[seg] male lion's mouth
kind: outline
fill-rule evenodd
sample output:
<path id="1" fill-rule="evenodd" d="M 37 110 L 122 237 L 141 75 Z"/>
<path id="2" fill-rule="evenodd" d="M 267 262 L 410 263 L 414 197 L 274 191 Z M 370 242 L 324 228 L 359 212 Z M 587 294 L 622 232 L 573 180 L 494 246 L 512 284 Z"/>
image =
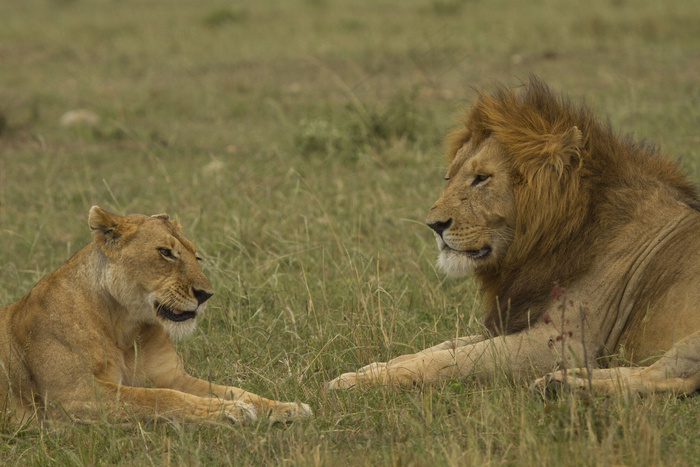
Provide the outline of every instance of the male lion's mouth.
<path id="1" fill-rule="evenodd" d="M 197 313 L 193 311 L 185 311 L 177 309 L 172 309 L 162 304 L 156 303 L 156 311 L 157 315 L 163 318 L 176 322 L 180 322 L 195 318 Z"/>
<path id="2" fill-rule="evenodd" d="M 484 258 L 490 254 L 492 250 L 492 248 L 491 247 L 487 245 L 477 250 L 464 250 L 464 253 L 471 257 L 475 259 L 479 259 Z"/>
<path id="3" fill-rule="evenodd" d="M 444 251 L 445 250 L 463 254 L 473 259 L 482 259 L 488 256 L 492 251 L 491 246 L 487 245 L 479 249 L 473 250 L 460 250 L 452 248 L 440 235 L 436 235 L 439 251 Z"/>

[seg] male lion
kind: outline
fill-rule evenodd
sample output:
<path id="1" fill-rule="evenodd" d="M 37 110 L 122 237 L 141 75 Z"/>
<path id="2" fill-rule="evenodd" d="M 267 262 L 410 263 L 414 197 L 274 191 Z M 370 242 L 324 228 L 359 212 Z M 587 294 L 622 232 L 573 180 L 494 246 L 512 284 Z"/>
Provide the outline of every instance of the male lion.
<path id="1" fill-rule="evenodd" d="M 29 294 L 17 302 L 0 309 L 0 393 L 6 417 L 25 421 L 36 413 L 39 419 L 65 417 L 84 419 L 103 413 L 111 418 L 167 416 L 188 419 L 219 419 L 239 422 L 254 421 L 259 413 L 268 414 L 273 422 L 312 414 L 309 405 L 272 401 L 234 387 L 218 385 L 187 375 L 169 336 L 184 336 L 194 329 L 196 317 L 204 311 L 207 301 L 213 294 L 212 287 L 200 268 L 194 244 L 182 235 L 179 224 L 164 214 L 149 217 L 141 215 L 115 216 L 95 206 L 89 211 L 89 224 L 95 238 L 64 265 L 39 281 Z"/>
<path id="2" fill-rule="evenodd" d="M 501 369 L 517 377 L 563 369 L 536 381 L 538 389 L 553 381 L 602 393 L 671 391 L 684 394 L 700 388 L 700 204 L 696 187 L 679 170 L 676 163 L 647 146 L 616 135 L 608 125 L 602 125 L 585 105 L 576 106 L 552 93 L 547 86 L 533 76 L 520 95 L 501 87 L 491 94 L 481 93 L 460 129 L 451 134 L 446 188 L 428 213 L 427 223 L 434 231 L 440 252 L 438 264 L 450 276 L 474 273 L 486 301 L 486 334 L 460 338 L 384 363 L 375 363 L 332 380 L 330 388 L 346 388 L 375 382 L 405 386 L 434 383 L 468 375 L 487 375 Z M 611 363 L 610 355 L 622 353 L 634 363 L 648 365 L 664 351 L 669 352 L 648 367 L 599 369 Z"/>

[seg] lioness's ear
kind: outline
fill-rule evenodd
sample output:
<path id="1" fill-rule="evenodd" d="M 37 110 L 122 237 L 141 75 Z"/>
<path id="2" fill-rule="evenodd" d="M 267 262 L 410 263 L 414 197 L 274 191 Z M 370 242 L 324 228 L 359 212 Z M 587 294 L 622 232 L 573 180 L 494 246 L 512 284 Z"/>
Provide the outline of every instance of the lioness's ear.
<path id="1" fill-rule="evenodd" d="M 181 225 L 178 221 L 174 220 L 173 221 L 167 213 L 162 213 L 160 214 L 153 215 L 150 217 L 154 218 L 163 219 L 161 220 L 167 221 L 174 227 L 178 230 L 181 230 Z"/>
<path id="2" fill-rule="evenodd" d="M 94 237 L 98 243 L 108 247 L 114 247 L 123 235 L 131 231 L 124 223 L 121 217 L 112 214 L 105 211 L 98 206 L 94 206 L 90 209 L 88 222 L 90 228 L 93 232 Z"/>
<path id="3" fill-rule="evenodd" d="M 159 213 L 161 214 L 156 214 L 149 217 L 160 219 L 167 221 L 170 220 L 170 216 L 166 213 Z"/>

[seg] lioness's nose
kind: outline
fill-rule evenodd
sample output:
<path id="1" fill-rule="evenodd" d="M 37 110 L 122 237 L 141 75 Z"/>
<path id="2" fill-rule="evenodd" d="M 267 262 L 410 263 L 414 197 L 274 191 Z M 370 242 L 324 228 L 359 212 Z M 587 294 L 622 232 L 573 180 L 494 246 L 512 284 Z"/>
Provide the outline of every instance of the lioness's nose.
<path id="1" fill-rule="evenodd" d="M 439 235 L 442 236 L 443 232 L 450 226 L 452 222 L 452 218 L 451 218 L 446 221 L 441 221 L 429 222 L 428 225 L 431 228 Z"/>
<path id="2" fill-rule="evenodd" d="M 207 301 L 213 294 L 204 290 L 197 289 L 193 287 L 192 290 L 194 296 L 197 300 L 199 305 Z"/>

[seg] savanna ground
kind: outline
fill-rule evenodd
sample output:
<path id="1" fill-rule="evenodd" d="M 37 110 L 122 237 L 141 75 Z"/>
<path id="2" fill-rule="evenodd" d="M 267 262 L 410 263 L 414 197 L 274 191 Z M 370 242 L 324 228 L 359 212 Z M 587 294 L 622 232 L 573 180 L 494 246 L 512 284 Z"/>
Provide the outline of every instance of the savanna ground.
<path id="1" fill-rule="evenodd" d="M 323 383 L 345 371 L 479 330 L 480 301 L 472 280 L 447 280 L 434 267 L 435 241 L 422 220 L 443 186 L 442 138 L 474 96 L 473 88 L 487 88 L 497 81 L 515 86 L 533 72 L 576 99 L 582 97 L 620 130 L 656 141 L 698 180 L 700 101 L 700 11 L 696 0 L 670 2 L 517 0 L 337 1 L 330 0 L 206 1 L 7 0 L 0 4 L 0 303 L 8 304 L 24 296 L 38 279 L 60 265 L 90 238 L 86 213 L 94 203 L 119 214 L 168 212 L 183 223 L 186 234 L 198 244 L 216 294 L 194 337 L 177 344 L 191 373 L 276 398 L 309 402 L 317 415 L 311 420 L 280 427 L 261 423 L 245 427 L 154 422 L 122 426 L 100 423 L 43 431 L 0 423 L 0 464 L 107 464 L 498 465 L 687 465 L 700 463 L 700 398 L 663 396 L 583 399 L 567 396 L 545 403 L 523 384 L 495 374 L 492 382 L 456 381 L 420 392 L 379 389 L 327 393 Z M 62 114 L 87 108 L 101 117 L 96 125 L 60 126 Z"/>

